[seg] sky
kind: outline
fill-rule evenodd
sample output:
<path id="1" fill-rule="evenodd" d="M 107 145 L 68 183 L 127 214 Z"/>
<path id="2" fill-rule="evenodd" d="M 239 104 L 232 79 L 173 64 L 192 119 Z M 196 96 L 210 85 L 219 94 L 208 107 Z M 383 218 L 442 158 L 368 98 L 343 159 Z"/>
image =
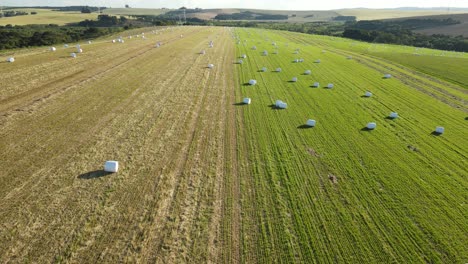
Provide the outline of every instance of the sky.
<path id="1" fill-rule="evenodd" d="M 219 0 L 215 1 L 211 0 L 0 0 L 0 6 L 58 6 L 81 5 L 115 7 L 113 8 L 122 7 L 127 4 L 135 8 L 177 8 L 184 6 L 191 8 L 199 7 L 200 8 L 243 8 L 266 9 L 293 10 L 324 10 L 361 7 L 370 8 L 420 7 L 439 7 L 450 8 L 457 7 L 468 8 L 468 0 Z"/>

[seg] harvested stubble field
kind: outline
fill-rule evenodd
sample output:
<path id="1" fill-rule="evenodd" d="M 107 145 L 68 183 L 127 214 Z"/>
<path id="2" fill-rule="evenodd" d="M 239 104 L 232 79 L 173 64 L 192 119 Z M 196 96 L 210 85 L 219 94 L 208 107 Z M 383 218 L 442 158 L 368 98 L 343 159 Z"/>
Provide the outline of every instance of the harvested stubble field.
<path id="1" fill-rule="evenodd" d="M 219 263 L 225 262 L 268 263 L 276 262 L 363 263 L 463 263 L 467 261 L 467 152 L 467 89 L 387 59 L 363 53 L 343 40 L 284 32 L 206 27 L 179 27 L 170 29 L 147 29 L 146 38 L 125 39 L 125 43 L 112 43 L 106 38 L 81 46 L 85 52 L 72 59 L 69 55 L 76 48 L 60 48 L 54 53 L 42 48 L 0 54 L 0 168 L 0 262 L 61 262 L 84 263 L 96 262 Z M 105 160 L 119 160 L 121 168 L 117 174 L 106 174 L 101 170 Z M 278 110 L 272 106 L 277 98 L 288 103 L 288 109 Z M 439 136 L 431 134 L 436 125 L 444 126 L 447 132 Z M 372 120 L 379 124 L 374 132 L 362 130 Z M 317 127 L 305 128 L 307 118 L 317 119 Z M 392 111 L 399 112 L 400 118 L 393 120 L 385 118 Z M 252 105 L 239 104 L 245 96 L 252 99 Z M 241 54 L 248 54 L 243 64 L 235 64 Z M 370 99 L 361 97 L 367 89 L 374 94 Z M 2 62 L 12 55 L 17 59 L 14 63 Z M 244 85 L 250 79 L 258 80 L 255 86 Z M 334 89 L 323 89 L 328 82 L 336 84 Z M 277 42 L 278 54 L 273 54 L 272 42 Z M 384 73 L 393 74 L 393 79 L 381 79 Z M 291 63 L 295 58 L 305 58 L 304 63 Z M 310 88 L 314 82 L 320 82 L 321 88 Z M 299 77 L 296 83 L 287 82 L 294 76 Z M 208 48 L 209 40 L 214 40 L 214 48 Z M 158 48 L 153 47 L 158 40 L 164 44 Z M 308 68 L 312 75 L 301 75 Z M 278 67 L 284 70 L 279 73 L 272 71 Z M 216 66 L 207 70 L 208 62 Z M 261 56 L 264 49 L 270 54 Z"/>

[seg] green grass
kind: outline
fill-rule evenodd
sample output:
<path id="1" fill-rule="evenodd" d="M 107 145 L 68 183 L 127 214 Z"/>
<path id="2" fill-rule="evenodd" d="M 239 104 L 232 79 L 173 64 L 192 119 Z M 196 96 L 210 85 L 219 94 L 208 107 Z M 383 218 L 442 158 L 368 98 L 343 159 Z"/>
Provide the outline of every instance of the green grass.
<path id="1" fill-rule="evenodd" d="M 236 93 L 239 101 L 244 97 L 251 97 L 252 104 L 244 107 L 245 135 L 249 137 L 249 147 L 246 155 L 250 162 L 253 186 L 244 185 L 243 214 L 257 226 L 245 226 L 243 254 L 247 257 L 253 255 L 261 262 L 269 263 L 280 260 L 288 263 L 302 261 L 321 263 L 333 262 L 354 263 L 419 263 L 423 262 L 444 263 L 465 263 L 468 252 L 466 244 L 468 225 L 466 221 L 466 152 L 467 139 L 466 106 L 457 109 L 457 100 L 450 101 L 451 95 L 466 102 L 467 95 L 454 88 L 445 91 L 431 90 L 433 86 L 443 89 L 444 84 L 420 76 L 413 72 L 367 55 L 361 55 L 359 59 L 347 60 L 342 53 L 350 50 L 321 51 L 333 47 L 333 42 L 340 40 L 292 33 L 238 29 L 237 33 L 241 41 L 237 46 L 238 56 L 245 53 L 248 57 L 238 68 L 240 90 Z M 288 102 L 288 109 L 278 111 L 269 106 L 279 99 Z M 444 126 L 447 132 L 440 137 L 430 134 L 438 124 Z M 317 127 L 306 129 L 302 127 L 308 118 L 317 119 Z M 363 126 L 372 121 L 378 122 L 375 131 L 362 131 Z M 401 117 L 395 120 L 385 119 L 391 111 L 397 111 Z M 386 80 L 382 78 L 383 72 L 389 72 L 399 77 Z M 279 45 L 279 55 L 273 55 L 272 40 Z M 258 81 L 257 86 L 243 86 L 250 78 Z M 374 97 L 361 98 L 366 90 L 373 91 Z M 329 180 L 329 174 L 338 177 L 338 183 L 334 184 Z M 328 82 L 336 84 L 334 89 L 322 89 Z M 291 63 L 294 58 L 305 58 L 305 63 Z M 314 81 L 320 82 L 321 88 L 309 88 Z M 288 82 L 294 75 L 300 78 L 296 84 Z M 312 76 L 300 75 L 307 69 L 312 69 Z M 258 72 L 264 65 L 270 70 L 266 73 Z M 269 56 L 260 56 L 263 49 L 269 50 Z M 302 49 L 299 55 L 292 54 L 295 48 Z M 282 73 L 271 72 L 278 67 L 283 69 Z M 420 90 L 413 88 L 411 84 L 420 84 Z M 319 65 L 312 62 L 319 58 L 323 61 Z M 436 95 L 429 96 L 428 89 Z M 258 50 L 250 49 L 255 44 Z"/>
<path id="2" fill-rule="evenodd" d="M 64 25 L 68 23 L 73 23 L 82 21 L 86 19 L 95 20 L 98 14 L 97 13 L 87 14 L 83 14 L 79 12 L 63 12 L 53 11 L 49 9 L 18 8 L 20 9 L 13 9 L 11 10 L 27 12 L 29 13 L 34 11 L 38 13 L 35 15 L 18 16 L 12 17 L 0 18 L 0 25 L 5 25 L 9 24 L 16 25 L 39 24 L 51 24 Z"/>

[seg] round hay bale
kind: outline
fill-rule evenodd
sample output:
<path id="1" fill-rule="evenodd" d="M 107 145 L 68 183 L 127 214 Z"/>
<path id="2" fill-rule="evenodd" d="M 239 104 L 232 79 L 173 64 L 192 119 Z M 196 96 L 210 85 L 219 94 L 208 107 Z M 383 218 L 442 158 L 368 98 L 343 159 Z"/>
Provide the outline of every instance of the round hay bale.
<path id="1" fill-rule="evenodd" d="M 214 69 L 214 64 L 208 64 L 208 68 L 212 69 L 213 67 Z"/>
<path id="2" fill-rule="evenodd" d="M 266 67 L 262 67 L 261 71 L 263 72 L 267 72 L 267 68 Z"/>
<path id="3" fill-rule="evenodd" d="M 298 78 L 296 77 L 294 77 L 290 80 L 293 82 L 297 82 Z"/>
<path id="4" fill-rule="evenodd" d="M 15 58 L 13 57 L 9 57 L 7 60 L 7 62 L 11 63 L 15 62 Z"/>
<path id="5" fill-rule="evenodd" d="M 311 75 L 311 70 L 307 70 L 303 73 L 306 75 Z"/>
<path id="6" fill-rule="evenodd" d="M 369 122 L 368 124 L 367 122 L 366 128 L 370 130 L 372 130 L 376 128 L 376 123 L 374 122 Z"/>
<path id="7" fill-rule="evenodd" d="M 372 93 L 368 91 L 366 91 L 364 95 L 366 97 L 371 97 L 372 95 Z"/>
<path id="8" fill-rule="evenodd" d="M 396 112 L 391 112 L 389 116 L 389 118 L 393 119 L 398 118 L 398 113 Z"/>
<path id="9" fill-rule="evenodd" d="M 251 104 L 251 98 L 244 98 L 243 101 L 244 104 Z"/>
<path id="10" fill-rule="evenodd" d="M 104 167 L 104 171 L 107 172 L 111 172 L 113 173 L 118 172 L 118 161 L 106 161 Z"/>
<path id="11" fill-rule="evenodd" d="M 257 81 L 253 79 L 250 79 L 249 81 L 249 85 L 253 85 L 252 86 L 257 84 Z"/>
<path id="12" fill-rule="evenodd" d="M 384 77 L 386 79 L 388 79 L 392 77 L 392 75 L 390 74 L 385 74 Z"/>
<path id="13" fill-rule="evenodd" d="M 310 127 L 314 127 L 316 125 L 316 121 L 312 119 L 308 119 L 306 123 L 306 125 Z"/>
<path id="14" fill-rule="evenodd" d="M 283 70 L 280 68 L 276 68 L 276 72 L 281 72 Z"/>
<path id="15" fill-rule="evenodd" d="M 327 85 L 327 88 L 332 89 L 334 86 L 334 84 L 330 83 Z"/>
<path id="16" fill-rule="evenodd" d="M 77 57 L 76 53 L 72 53 L 70 55 L 72 58 L 76 58 Z"/>
<path id="17" fill-rule="evenodd" d="M 56 50 L 56 48 L 55 47 L 51 47 L 50 50 L 51 52 L 55 52 Z"/>
<path id="18" fill-rule="evenodd" d="M 316 87 L 320 87 L 320 86 L 319 82 L 313 82 L 315 83 L 311 86 Z"/>
<path id="19" fill-rule="evenodd" d="M 435 130 L 435 133 L 439 134 L 443 134 L 445 130 L 444 127 L 440 126 L 437 126 Z"/>

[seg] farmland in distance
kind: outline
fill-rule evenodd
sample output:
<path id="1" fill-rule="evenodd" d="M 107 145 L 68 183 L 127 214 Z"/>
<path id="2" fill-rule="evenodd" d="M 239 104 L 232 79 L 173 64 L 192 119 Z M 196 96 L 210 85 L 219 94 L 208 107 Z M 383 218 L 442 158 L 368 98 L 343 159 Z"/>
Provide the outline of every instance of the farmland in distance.
<path id="1" fill-rule="evenodd" d="M 126 31 L 122 37 L 126 43 L 111 43 L 117 36 L 80 44 L 84 51 L 73 60 L 74 44 L 51 53 L 45 48 L 17 50 L 0 53 L 0 199 L 0 262 L 155 262 L 159 263 L 208 262 L 284 263 L 305 262 L 328 263 L 344 262 L 463 263 L 467 261 L 466 165 L 467 151 L 467 94 L 465 76 L 455 63 L 449 79 L 433 74 L 438 68 L 422 72 L 423 64 L 419 59 L 430 60 L 433 50 L 421 50 L 412 62 L 392 60 L 390 54 L 414 53 L 412 48 L 358 43 L 342 39 L 275 31 L 211 27 L 176 27 Z M 101 170 L 105 160 L 119 160 L 121 168 L 117 174 L 107 174 Z M 444 57 L 465 63 L 468 59 L 465 53 L 446 53 Z M 276 99 L 288 103 L 288 109 L 274 108 Z M 439 135 L 432 133 L 437 125 L 445 127 L 446 133 Z M 368 122 L 377 122 L 377 128 L 371 132 L 364 128 Z M 312 129 L 305 126 L 307 118 L 318 122 Z M 398 112 L 400 118 L 388 119 L 391 111 Z M 252 98 L 250 106 L 241 103 L 244 97 Z M 14 63 L 3 62 L 10 56 L 17 58 Z M 258 80 L 255 86 L 247 85 L 250 79 Z M 382 79 L 385 73 L 393 74 L 391 79 Z M 372 97 L 363 97 L 365 91 L 372 91 Z M 334 84 L 334 89 L 324 89 L 329 82 Z M 319 88 L 310 87 L 319 81 Z"/>

